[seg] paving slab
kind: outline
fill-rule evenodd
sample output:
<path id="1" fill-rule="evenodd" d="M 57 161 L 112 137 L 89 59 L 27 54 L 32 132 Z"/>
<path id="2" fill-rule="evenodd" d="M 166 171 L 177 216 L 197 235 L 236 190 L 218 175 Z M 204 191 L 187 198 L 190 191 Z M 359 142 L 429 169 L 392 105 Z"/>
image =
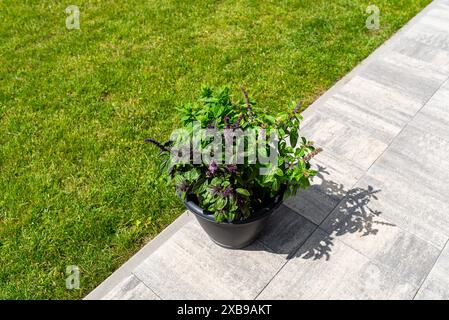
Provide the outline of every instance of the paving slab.
<path id="1" fill-rule="evenodd" d="M 362 74 L 363 77 L 375 81 L 393 89 L 402 94 L 418 99 L 423 104 L 427 102 L 441 85 L 447 78 L 445 74 L 429 68 L 431 64 L 396 53 L 391 53 L 369 64 Z"/>
<path id="2" fill-rule="evenodd" d="M 421 287 L 414 299 L 423 300 L 449 300 L 449 246 L 446 245 L 434 267 Z"/>
<path id="3" fill-rule="evenodd" d="M 353 101 L 350 97 L 346 97 L 344 93 L 337 94 L 326 102 L 319 110 L 334 119 L 338 119 L 342 122 L 370 135 L 376 138 L 385 144 L 389 144 L 397 134 L 401 131 L 403 123 L 399 121 L 385 116 L 380 110 L 376 110 L 376 104 L 372 105 L 370 109 Z M 350 83 L 360 88 L 360 83 Z M 360 82 L 365 82 L 361 78 Z"/>
<path id="4" fill-rule="evenodd" d="M 449 141 L 449 82 L 446 82 L 443 86 L 422 109 L 410 123 L 411 126 L 418 128 L 423 129 L 427 132 Z"/>
<path id="5" fill-rule="evenodd" d="M 421 60 L 425 62 L 429 63 L 433 66 L 439 68 L 440 73 L 449 74 L 449 51 L 441 49 L 431 46 L 427 45 L 410 38 L 404 37 L 398 40 L 393 48 L 394 51 L 406 56 Z"/>
<path id="6" fill-rule="evenodd" d="M 406 184 L 416 188 L 430 189 L 430 191 L 444 200 L 449 191 L 449 185 L 444 182 L 449 180 L 449 162 L 447 158 L 449 154 L 449 141 L 425 131 L 419 128 L 411 126 L 406 128 L 402 134 L 378 160 L 368 173 L 377 176 L 381 176 L 383 172 L 392 172 L 392 175 L 399 175 L 403 180 L 407 180 Z"/>
<path id="7" fill-rule="evenodd" d="M 449 142 L 408 125 L 389 148 L 370 169 L 366 175 L 359 181 L 358 186 L 364 188 L 370 185 L 374 185 L 381 190 L 378 196 L 378 200 L 372 202 L 373 209 L 382 212 L 382 217 L 396 224 L 400 227 L 416 235 L 442 249 L 449 236 L 449 199 L 445 191 L 449 190 L 449 186 L 446 179 L 449 168 Z"/>
<path id="8" fill-rule="evenodd" d="M 130 275 L 121 282 L 109 292 L 101 299 L 106 300 L 159 300 L 159 297 L 141 281 L 134 276 L 135 275 Z"/>
<path id="9" fill-rule="evenodd" d="M 449 208 L 446 203 L 441 201 L 432 191 L 423 188 L 410 186 L 404 187 L 413 177 L 405 180 L 395 174 L 391 171 L 381 171 L 376 167 L 376 178 L 371 175 L 365 175 L 356 186 L 364 189 L 371 185 L 375 185 L 382 191 L 378 196 L 378 200 L 370 203 L 371 209 L 381 213 L 383 218 L 393 224 L 413 234 L 430 243 L 441 250 L 447 240 L 448 222 L 447 212 Z"/>
<path id="10" fill-rule="evenodd" d="M 243 250 L 231 250 L 220 247 L 211 241 L 195 220 L 187 224 L 181 229 L 168 241 L 138 266 L 133 273 L 163 299 L 254 299 L 257 295 L 281 267 L 285 263 L 285 259 L 273 253 L 259 242 L 257 242 Z"/>
<path id="11" fill-rule="evenodd" d="M 346 102 L 376 117 L 378 117 L 384 122 L 388 122 L 393 128 L 389 130 L 396 132 L 396 127 L 404 127 L 422 107 L 421 101 L 413 95 L 397 91 L 390 87 L 373 80 L 367 79 L 357 75 L 339 90 L 333 97 Z M 368 117 L 364 115 L 362 117 Z"/>
<path id="12" fill-rule="evenodd" d="M 323 152 L 316 157 L 312 163 L 318 172 L 317 176 L 312 178 L 312 184 L 310 188 L 306 190 L 301 190 L 297 195 L 292 197 L 285 202 L 286 206 L 305 217 L 312 222 L 318 225 L 328 216 L 346 194 L 346 193 L 360 178 L 363 174 L 363 170 L 359 168 L 353 163 L 347 160 L 345 161 L 329 152 Z"/>
<path id="13" fill-rule="evenodd" d="M 301 215 L 292 210 L 283 204 L 271 217 L 267 227 L 259 239 L 265 246 L 271 249 L 274 253 L 282 255 L 288 259 L 293 255 L 312 233 L 316 230 L 317 226 Z"/>
<path id="14" fill-rule="evenodd" d="M 382 212 L 375 210 L 376 206 L 372 203 L 379 199 L 382 190 L 370 186 L 366 188 L 354 187 L 348 195 L 320 227 L 324 230 L 333 238 L 343 242 L 364 255 L 383 269 L 395 273 L 403 279 L 416 286 L 420 286 L 432 268 L 440 252 L 438 248 L 415 235 L 400 228 L 393 223 L 382 218 Z"/>
<path id="15" fill-rule="evenodd" d="M 405 37 L 412 39 L 432 47 L 449 51 L 449 20 L 447 20 L 448 4 L 439 4 L 438 6 L 434 6 L 433 9 L 428 11 L 425 16 L 421 17 L 418 23 L 412 25 L 406 32 Z"/>
<path id="16" fill-rule="evenodd" d="M 345 123 L 341 119 L 335 118 L 318 109 L 306 119 L 301 133 L 314 141 L 325 149 L 341 158 L 348 160 L 354 163 L 360 168 L 365 170 L 369 168 L 372 164 L 383 152 L 389 145 L 377 137 L 367 131 L 353 126 L 349 123 Z"/>
<path id="17" fill-rule="evenodd" d="M 325 232 L 318 229 L 300 250 L 298 257 L 289 261 L 258 297 L 258 299 L 390 299 L 412 299 L 417 289 L 406 280 L 393 273 L 384 270 L 366 257 L 338 240 L 329 241 L 329 235 Z M 326 259 L 321 258 L 326 251 Z"/>

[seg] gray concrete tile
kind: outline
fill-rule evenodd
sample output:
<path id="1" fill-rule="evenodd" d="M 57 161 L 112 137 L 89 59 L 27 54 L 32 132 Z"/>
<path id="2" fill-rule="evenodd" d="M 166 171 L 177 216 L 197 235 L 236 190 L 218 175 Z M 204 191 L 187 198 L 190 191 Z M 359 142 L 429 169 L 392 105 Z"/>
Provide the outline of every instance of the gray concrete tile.
<path id="1" fill-rule="evenodd" d="M 449 246 L 446 245 L 440 256 L 437 261 L 434 267 L 421 287 L 416 295 L 415 299 L 422 300 L 449 300 Z"/>
<path id="2" fill-rule="evenodd" d="M 404 146 L 398 148 L 395 144 L 377 161 L 370 172 L 375 176 L 377 172 L 380 178 L 384 174 L 391 174 L 399 177 L 412 187 L 419 188 L 420 186 L 434 193 L 437 198 L 444 200 L 449 192 L 449 185 L 443 181 L 448 181 L 449 175 L 448 164 L 441 160 L 436 156 L 427 160 L 424 155 L 420 155 L 423 149 L 418 150 L 403 148 Z"/>
<path id="3" fill-rule="evenodd" d="M 436 247 L 414 235 L 399 228 L 395 225 L 382 218 L 383 213 L 375 210 L 375 203 L 381 195 L 382 191 L 372 186 L 365 188 L 356 187 L 349 191 L 347 196 L 324 222 L 319 226 L 333 237 L 346 244 L 369 258 L 385 270 L 395 273 L 403 279 L 418 287 L 430 271 L 440 251 Z"/>
<path id="4" fill-rule="evenodd" d="M 407 126 L 394 141 L 384 156 L 379 159 L 379 166 L 392 170 L 406 179 L 413 176 L 415 178 L 413 182 L 442 195 L 443 202 L 449 190 L 449 186 L 446 182 L 449 178 L 449 140 L 444 139 L 431 133 L 432 129 L 426 126 L 422 128 L 418 128 L 414 126 Z"/>
<path id="5" fill-rule="evenodd" d="M 404 37 L 409 38 L 433 47 L 445 50 L 449 50 L 449 21 L 447 15 L 447 11 L 446 7 L 442 7 L 430 11 L 415 24 L 404 34 Z"/>
<path id="6" fill-rule="evenodd" d="M 360 131 L 365 132 L 386 144 L 390 143 L 395 136 L 400 132 L 402 128 L 401 124 L 392 121 L 384 117 L 382 113 L 375 110 L 375 106 L 372 106 L 371 110 L 363 108 L 363 107 L 347 98 L 342 94 L 337 94 L 328 100 L 325 104 L 321 106 L 320 111 L 333 118 Z"/>
<path id="7" fill-rule="evenodd" d="M 335 94 L 335 98 L 342 100 L 361 109 L 373 117 L 379 117 L 382 122 L 386 122 L 394 128 L 398 127 L 402 128 L 416 113 L 423 105 L 421 99 L 406 92 L 402 92 L 391 87 L 378 82 L 374 80 L 367 79 L 360 76 L 356 76 L 343 86 L 339 92 Z M 368 116 L 362 115 L 366 118 Z M 373 120 L 368 118 L 369 121 Z"/>
<path id="8" fill-rule="evenodd" d="M 356 186 L 365 188 L 370 184 L 381 190 L 378 196 L 379 200 L 372 202 L 374 210 L 382 212 L 382 217 L 396 224 L 403 229 L 412 233 L 433 244 L 440 249 L 444 246 L 449 236 L 449 199 L 447 195 L 449 188 L 446 182 L 449 177 L 449 142 L 422 130 L 412 127 L 408 125 L 394 141 L 389 148 L 370 169 Z"/>
<path id="9" fill-rule="evenodd" d="M 392 50 L 399 53 L 422 61 L 430 64 L 432 68 L 436 68 L 442 73 L 449 76 L 449 51 L 430 46 L 412 39 L 403 37 L 396 40 Z"/>
<path id="10" fill-rule="evenodd" d="M 320 224 L 330 213 L 344 196 L 348 190 L 352 187 L 363 174 L 363 170 L 359 169 L 354 163 L 334 155 L 326 149 L 312 160 L 312 167 L 319 172 L 316 176 L 312 178 L 311 188 L 305 190 L 301 190 L 294 196 L 288 199 L 285 203 L 286 206 L 305 217 L 309 220 L 316 224 Z"/>
<path id="11" fill-rule="evenodd" d="M 337 240 L 332 240 L 328 234 L 318 229 L 300 249 L 297 258 L 291 259 L 262 292 L 257 299 L 411 299 L 416 292 L 417 288 L 401 278 L 377 265 L 364 256 L 342 242 Z"/>
<path id="12" fill-rule="evenodd" d="M 439 63 L 434 63 L 430 58 L 438 53 L 447 52 L 439 50 L 434 50 L 433 55 L 429 55 L 426 59 L 420 59 L 411 55 L 407 54 L 403 54 L 398 50 L 393 50 L 382 57 L 381 62 L 388 63 L 404 70 L 408 70 L 408 72 L 412 74 L 416 77 L 422 79 L 430 85 L 433 83 L 438 83 L 434 85 L 437 89 L 447 78 L 447 69 L 442 67 Z M 447 63 L 447 60 L 443 59 L 438 61 Z M 448 56 L 444 55 L 443 57 L 445 58 Z"/>
<path id="13" fill-rule="evenodd" d="M 429 242 L 439 249 L 443 247 L 448 238 L 449 226 L 448 204 L 437 194 L 432 190 L 424 186 L 420 185 L 419 181 L 414 180 L 413 176 L 405 179 L 392 170 L 385 169 L 379 166 L 371 167 L 370 173 L 363 177 L 356 186 L 365 189 L 372 185 L 381 191 L 377 195 L 378 199 L 370 202 L 370 209 L 379 213 L 385 219 L 399 227 Z"/>
<path id="14" fill-rule="evenodd" d="M 430 64 L 395 52 L 391 52 L 380 59 L 378 59 L 366 66 L 361 75 L 363 77 L 382 84 L 400 92 L 405 95 L 413 97 L 420 100 L 423 106 L 447 78 L 446 74 L 442 73 Z"/>
<path id="15" fill-rule="evenodd" d="M 242 250 L 233 250 L 220 247 L 211 241 L 195 220 L 185 225 L 163 245 L 134 270 L 134 274 L 163 299 L 253 299 L 269 281 L 285 262 L 285 258 L 270 251 L 258 241 L 252 245 Z"/>
<path id="16" fill-rule="evenodd" d="M 418 128 L 423 129 L 427 132 L 449 141 L 449 82 L 446 82 L 435 94 L 410 123 L 411 126 Z"/>
<path id="17" fill-rule="evenodd" d="M 109 292 L 101 299 L 103 300 L 159 300 L 159 298 L 142 282 L 133 275 L 131 275 L 126 278 Z"/>
<path id="18" fill-rule="evenodd" d="M 449 6 L 446 4 L 441 4 L 437 6 L 436 6 L 431 10 L 427 13 L 425 17 L 419 21 L 419 24 L 423 24 L 433 26 L 437 28 L 442 31 L 449 33 Z"/>
<path id="19" fill-rule="evenodd" d="M 281 205 L 279 209 L 272 215 L 266 228 L 259 239 L 263 244 L 278 254 L 281 254 L 288 258 L 300 247 L 316 228 L 317 226 L 299 214 L 296 213 L 284 205 Z"/>
<path id="20" fill-rule="evenodd" d="M 437 161 L 440 165 L 444 165 L 444 168 L 448 168 L 449 162 L 448 155 L 449 157 L 449 141 L 446 140 L 434 135 L 427 130 L 428 129 L 425 123 L 421 126 L 423 127 L 409 126 L 405 127 L 401 133 L 395 139 L 389 149 L 404 153 L 402 154 L 414 155 L 416 160 L 417 161 L 423 164 L 430 161 Z M 431 163 L 436 165 L 436 162 Z"/>
<path id="21" fill-rule="evenodd" d="M 335 155 L 353 162 L 361 169 L 368 169 L 371 165 L 387 147 L 387 143 L 381 141 L 376 137 L 365 131 L 356 128 L 349 123 L 344 123 L 325 114 L 317 109 L 311 116 L 304 120 L 304 124 L 301 133 L 317 143 L 317 145 L 322 147 Z"/>

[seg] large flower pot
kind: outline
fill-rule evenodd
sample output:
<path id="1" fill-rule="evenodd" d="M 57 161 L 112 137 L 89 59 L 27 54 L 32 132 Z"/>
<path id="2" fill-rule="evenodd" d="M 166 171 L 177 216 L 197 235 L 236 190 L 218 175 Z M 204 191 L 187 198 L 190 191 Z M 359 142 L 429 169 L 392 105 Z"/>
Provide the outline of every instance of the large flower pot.
<path id="1" fill-rule="evenodd" d="M 235 249 L 243 248 L 249 245 L 256 240 L 266 225 L 266 224 L 273 211 L 282 204 L 283 192 L 277 195 L 270 204 L 254 213 L 252 215 L 249 219 L 243 221 L 229 222 L 216 222 L 213 215 L 205 213 L 199 206 L 188 197 L 184 202 L 185 207 L 193 213 L 202 227 L 211 239 L 217 244 L 223 247 Z"/>

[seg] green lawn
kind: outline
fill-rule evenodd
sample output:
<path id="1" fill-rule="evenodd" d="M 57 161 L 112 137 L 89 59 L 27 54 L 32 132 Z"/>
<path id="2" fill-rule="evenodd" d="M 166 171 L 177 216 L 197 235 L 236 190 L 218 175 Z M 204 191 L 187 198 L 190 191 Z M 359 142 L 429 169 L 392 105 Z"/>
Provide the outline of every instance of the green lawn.
<path id="1" fill-rule="evenodd" d="M 259 103 L 258 107 L 275 112 L 284 109 L 289 101 L 301 99 L 306 107 L 383 42 L 427 4 L 429 0 L 386 0 L 366 1 L 334 0 L 270 1 L 248 0 L 212 1 L 138 1 L 34 1 L 0 0 L 0 299 L 82 298 L 183 211 L 183 207 L 158 174 L 155 162 L 156 150 L 142 142 L 145 137 L 166 138 L 178 122 L 174 110 L 177 104 L 193 99 L 202 83 L 213 85 L 229 84 L 237 90 L 242 83 Z M 374 2 L 381 10 L 381 28 L 375 32 L 365 29 L 366 7 Z M 66 265 L 78 265 L 81 270 L 81 290 L 66 290 Z M 70 4 L 77 4 L 81 10 L 80 30 L 67 30 L 65 8 Z"/>

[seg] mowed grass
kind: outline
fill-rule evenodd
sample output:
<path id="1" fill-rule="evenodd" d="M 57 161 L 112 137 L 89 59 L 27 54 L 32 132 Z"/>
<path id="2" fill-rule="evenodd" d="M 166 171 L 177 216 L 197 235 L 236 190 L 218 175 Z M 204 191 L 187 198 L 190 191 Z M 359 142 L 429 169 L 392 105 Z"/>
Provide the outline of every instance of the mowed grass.
<path id="1" fill-rule="evenodd" d="M 0 0 L 0 299 L 73 299 L 82 298 L 181 213 L 184 209 L 170 187 L 160 178 L 156 163 L 157 150 L 143 143 L 145 136 L 165 140 L 177 124 L 176 105 L 193 99 L 202 83 L 213 85 L 229 84 L 237 90 L 242 83 L 259 103 L 257 107 L 275 113 L 286 108 L 289 101 L 301 99 L 306 107 L 431 1 L 427 0 L 375 0 L 381 11 L 381 28 L 373 32 L 365 28 L 366 10 L 371 1 L 327 0 L 277 1 L 241 0 L 217 1 L 137 1 L 22 1 Z M 78 265 L 81 271 L 80 290 L 66 290 L 66 269 L 67 265 Z M 80 9 L 80 30 L 67 30 L 65 7 L 75 3 Z"/>

